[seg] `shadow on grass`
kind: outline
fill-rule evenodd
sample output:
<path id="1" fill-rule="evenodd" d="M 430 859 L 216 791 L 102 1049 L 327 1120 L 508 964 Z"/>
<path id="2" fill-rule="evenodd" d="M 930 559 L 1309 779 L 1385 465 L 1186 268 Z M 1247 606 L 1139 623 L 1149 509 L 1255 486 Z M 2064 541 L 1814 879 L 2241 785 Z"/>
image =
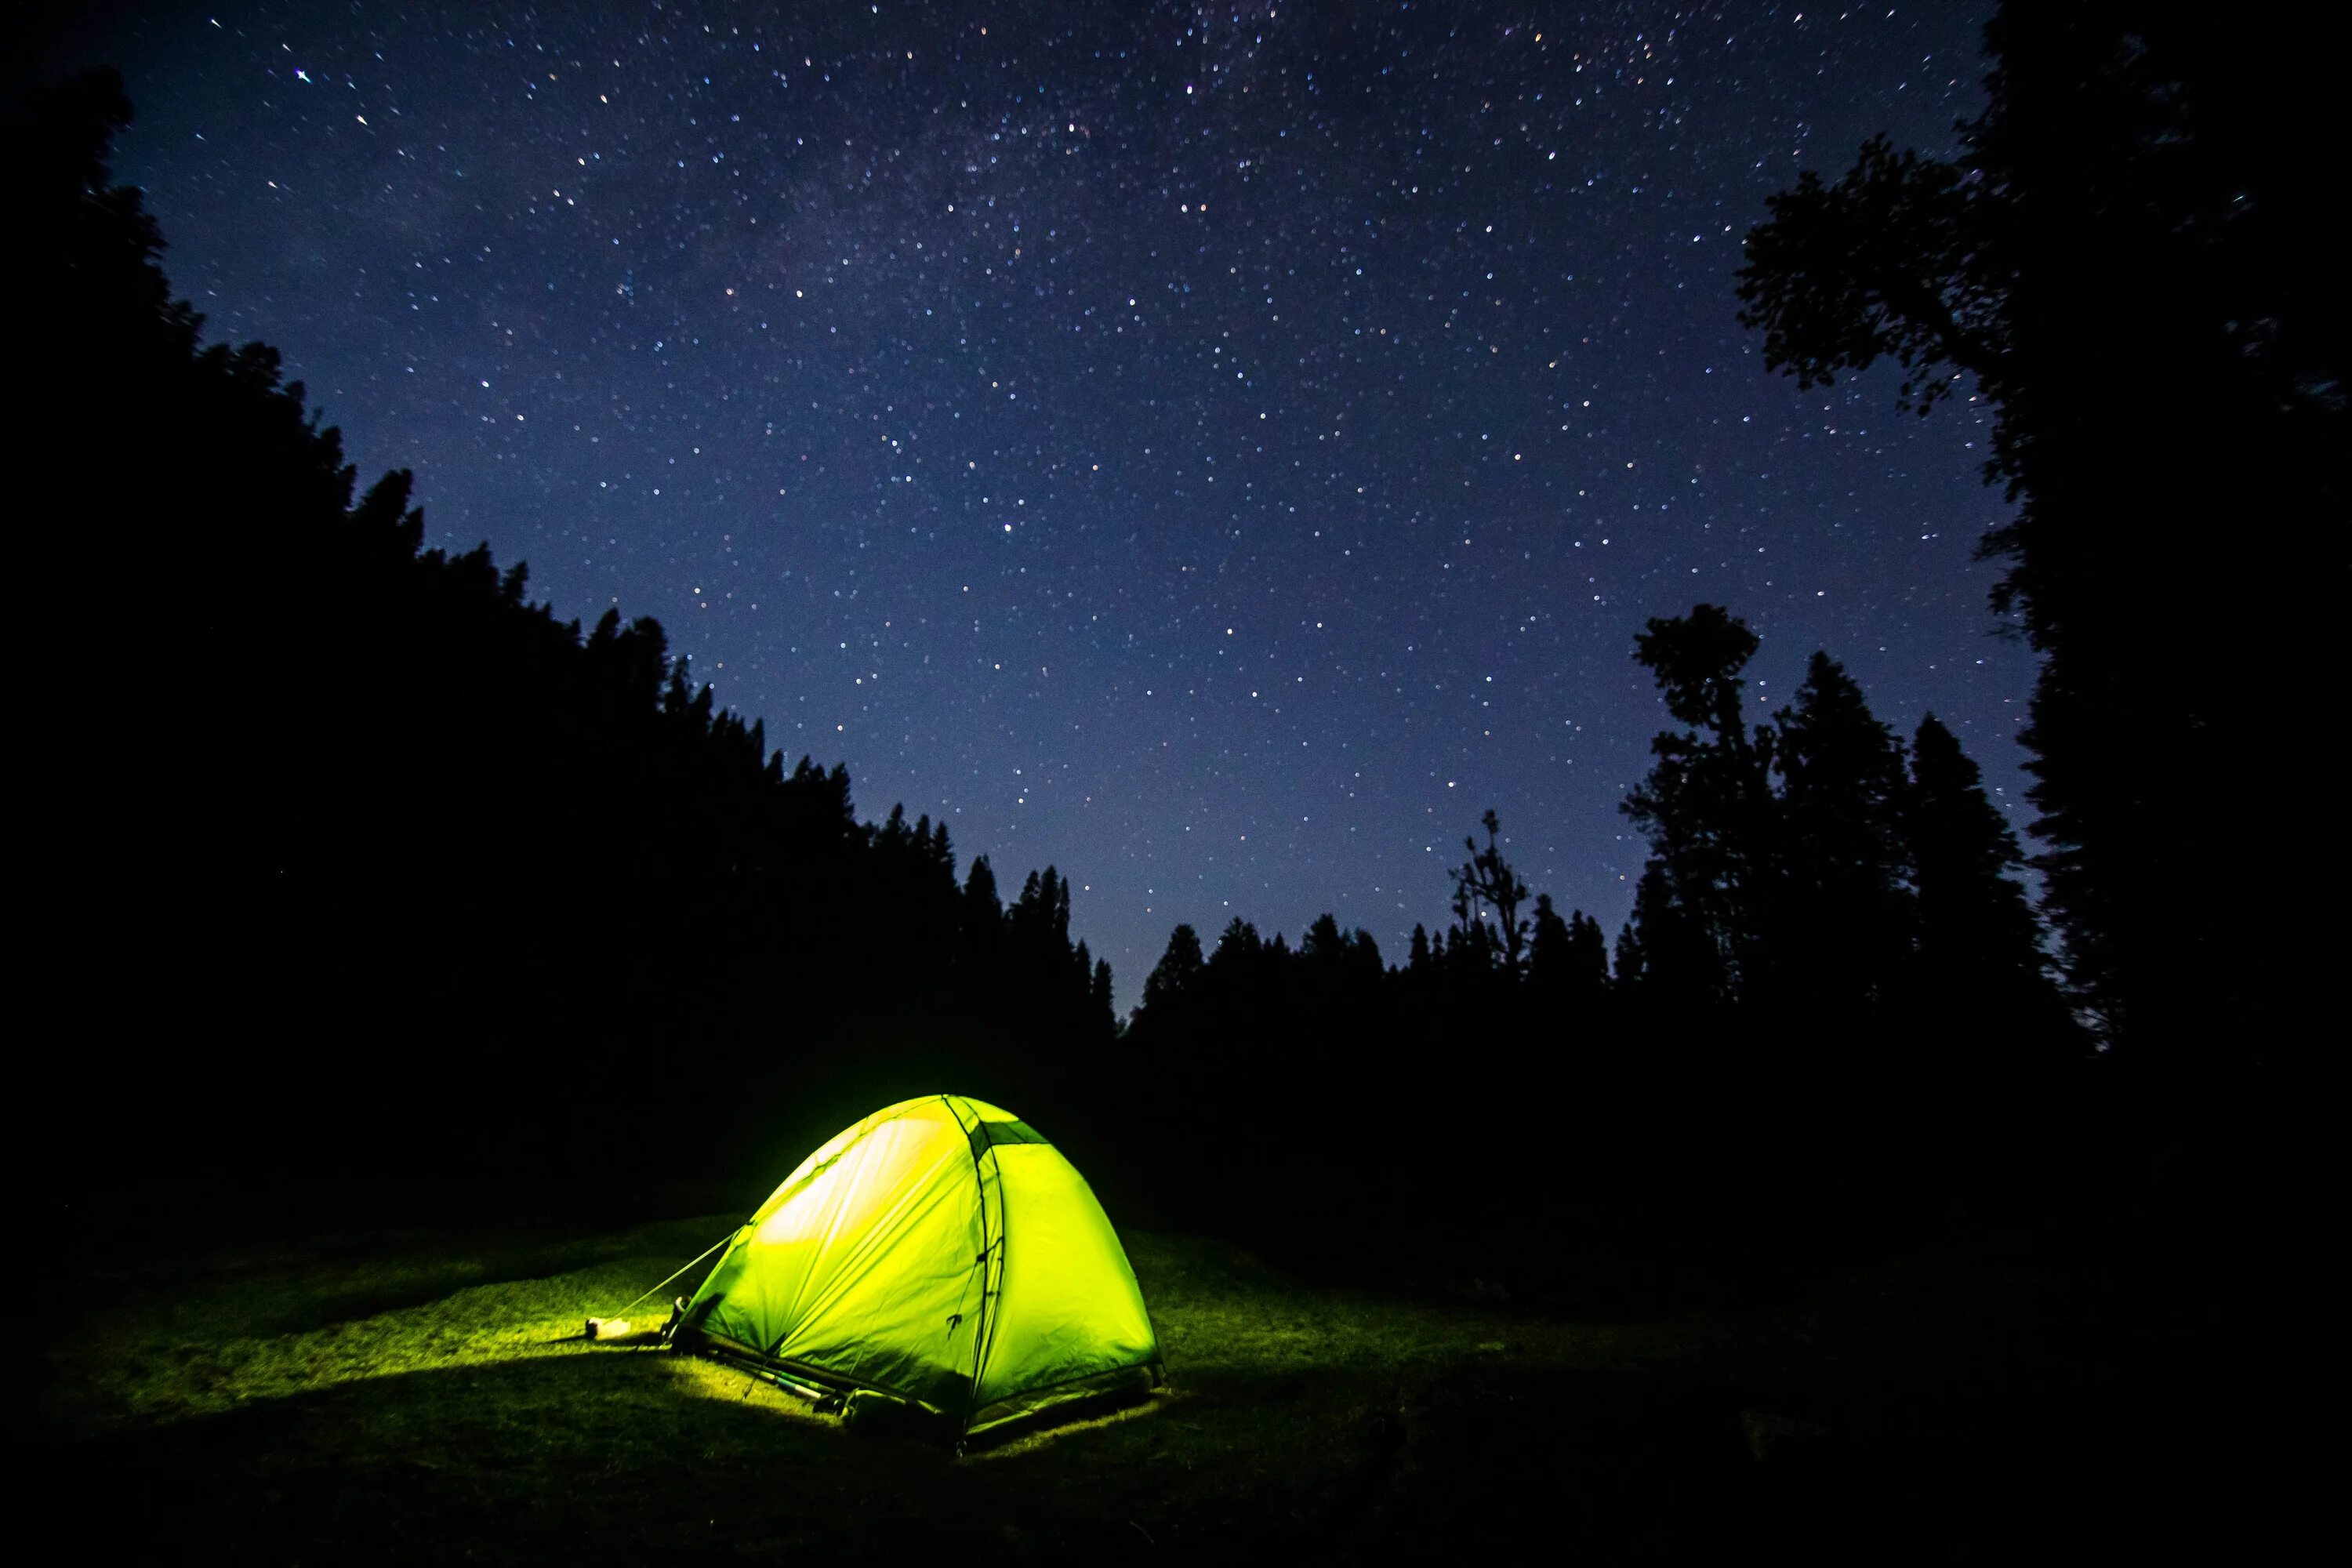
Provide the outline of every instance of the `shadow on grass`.
<path id="1" fill-rule="evenodd" d="M 47 1494 L 110 1550 L 205 1548 L 260 1560 L 407 1560 L 462 1542 L 476 1561 L 607 1561 L 675 1551 L 890 1556 L 949 1547 L 967 1556 L 1123 1554 L 1162 1547 L 1273 1549 L 1308 1558 L 1551 1539 L 1607 1558 L 1744 1558 L 1774 1542 L 1883 1543 L 1893 1537 L 1829 1522 L 1749 1458 L 1721 1394 L 1623 1373 L 1502 1369 L 1448 1378 L 1300 1373 L 1170 1397 L 1075 1428 L 1048 1429 L 963 1461 L 920 1443 L 863 1437 L 806 1414 L 797 1401 L 730 1370 L 664 1355 L 617 1351 L 389 1376 L 65 1445 L 37 1461 Z"/>
<path id="2" fill-rule="evenodd" d="M 462 1250 L 226 1276 L 184 1298 L 158 1294 L 120 1323 L 59 1325 L 80 1419 L 17 1431 L 19 1481 L 107 1556 L 204 1548 L 262 1560 L 638 1561 L 650 1552 L 901 1557 L 946 1546 L 969 1556 L 1115 1557 L 1157 1551 L 1315 1558 L 1521 1556 L 1528 1544 L 1588 1562 L 1983 1561 L 2144 1553 L 2204 1532 L 2244 1555 L 2315 1495 L 2319 1449 L 2272 1412 L 2306 1352 L 2262 1303 L 2284 1298 L 2243 1253 L 2150 1260 L 2141 1239 L 1944 1249 L 1854 1272 L 1768 1321 L 1694 1320 L 1640 1328 L 1307 1288 L 1212 1241 L 1140 1235 L 1129 1238 L 1175 1384 L 1139 1410 L 1022 1436 L 970 1458 L 853 1432 L 739 1370 L 652 1351 L 554 1342 L 587 1305 L 615 1304 L 690 1252 L 688 1223 L 567 1247 Z M 375 1317 L 258 1335 L 312 1291 L 326 1303 L 454 1275 L 509 1277 Z M 568 1256 L 597 1259 L 577 1272 L 536 1278 L 520 1266 Z M 1759 1458 L 1759 1429 L 1799 1435 Z"/>
<path id="3" fill-rule="evenodd" d="M 307 1238 L 299 1245 L 185 1256 L 139 1254 L 135 1262 L 85 1273 L 79 1286 L 114 1305 L 136 1307 L 168 1299 L 175 1325 L 187 1334 L 229 1331 L 248 1335 L 299 1333 L 441 1300 L 460 1289 L 561 1274 L 640 1258 L 646 1267 L 679 1252 L 688 1257 L 735 1224 L 733 1218 L 714 1216 L 646 1225 L 625 1232 L 550 1239 L 542 1234 L 478 1226 L 462 1232 L 358 1233 Z"/>

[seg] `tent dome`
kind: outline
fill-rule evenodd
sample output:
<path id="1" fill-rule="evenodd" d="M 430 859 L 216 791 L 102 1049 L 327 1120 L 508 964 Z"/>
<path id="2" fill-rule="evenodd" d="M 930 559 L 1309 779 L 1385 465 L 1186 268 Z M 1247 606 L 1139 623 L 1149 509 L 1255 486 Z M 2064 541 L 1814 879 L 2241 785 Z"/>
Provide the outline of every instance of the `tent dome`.
<path id="1" fill-rule="evenodd" d="M 1155 1384 L 1161 1364 L 1153 1328 L 1122 1245 L 1087 1184 L 1058 1150 L 1005 1110 L 957 1095 L 934 1095 L 891 1105 L 842 1131 L 807 1157 L 744 1224 L 687 1306 L 683 1324 L 717 1352 L 748 1358 L 835 1391 L 867 1391 L 922 1406 L 972 1434 L 1068 1400 Z"/>

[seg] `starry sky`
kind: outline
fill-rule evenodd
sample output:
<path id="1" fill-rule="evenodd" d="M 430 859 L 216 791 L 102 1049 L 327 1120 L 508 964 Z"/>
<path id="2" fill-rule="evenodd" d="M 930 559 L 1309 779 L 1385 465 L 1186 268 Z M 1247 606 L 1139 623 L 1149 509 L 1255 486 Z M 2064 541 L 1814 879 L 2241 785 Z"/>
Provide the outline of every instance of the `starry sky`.
<path id="1" fill-rule="evenodd" d="M 1212 934 L 1236 913 L 1293 935 L 1326 909 L 1399 957 L 1413 922 L 1442 925 L 1461 837 L 1491 805 L 1528 881 L 1616 928 L 1643 854 L 1616 809 L 1665 717 L 1630 647 L 1645 618 L 1721 602 L 1763 635 L 1753 694 L 1777 707 L 1817 647 L 1839 656 L 1904 731 L 1932 709 L 1958 732 L 2021 827 L 2018 747 L 2032 661 L 1996 630 L 1974 542 L 2006 509 L 1980 481 L 1987 421 L 1966 402 L 1906 417 L 1877 376 L 1807 395 L 1765 372 L 1732 294 L 1742 235 L 1801 167 L 1839 173 L 1869 133 L 1937 151 L 1979 103 L 1981 5 L 1193 4 L 233 4 L 122 8 L 89 48 L 122 68 L 139 118 L 118 152 L 172 241 L 165 265 L 220 339 L 276 343 L 363 472 L 414 468 L 431 542 L 529 561 L 532 593 L 565 617 L 653 614 L 726 705 L 765 720 L 772 744 L 850 767 L 862 815 L 929 812 L 1005 876 L 1054 862 L 1074 881 L 1075 930 L 1113 963 L 1124 1008 L 1180 920 Z"/>

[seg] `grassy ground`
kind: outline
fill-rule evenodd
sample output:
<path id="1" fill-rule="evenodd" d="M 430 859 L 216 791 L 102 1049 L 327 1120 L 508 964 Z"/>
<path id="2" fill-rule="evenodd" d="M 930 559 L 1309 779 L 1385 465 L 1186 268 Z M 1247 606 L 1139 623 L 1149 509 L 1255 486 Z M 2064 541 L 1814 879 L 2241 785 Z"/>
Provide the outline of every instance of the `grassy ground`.
<path id="1" fill-rule="evenodd" d="M 729 1228 L 721 1216 L 593 1235 L 384 1235 L 147 1259 L 132 1247 L 81 1280 L 42 1366 L 22 1479 L 87 1548 L 232 1551 L 258 1561 L 625 1559 L 653 1553 L 901 1555 L 942 1545 L 980 1556 L 1243 1552 L 1340 1557 L 1489 1553 L 1536 1542 L 1586 1561 L 2012 1561 L 2060 1552 L 2094 1558 L 2214 1526 L 2242 1549 L 2294 1516 L 2315 1464 L 2269 1413 L 2303 1355 L 2276 1304 L 2290 1298 L 2238 1246 L 2157 1252 L 2127 1226 L 1982 1238 L 1831 1278 L 1756 1310 L 1618 1323 L 1517 1310 L 1506 1300 L 1410 1300 L 1305 1288 L 1214 1242 L 1145 1234 L 1128 1238 L 1174 1378 L 1171 1389 L 1137 1409 L 960 1458 L 910 1442 L 854 1434 L 772 1387 L 713 1363 L 577 1340 L 583 1316 L 614 1308 Z"/>

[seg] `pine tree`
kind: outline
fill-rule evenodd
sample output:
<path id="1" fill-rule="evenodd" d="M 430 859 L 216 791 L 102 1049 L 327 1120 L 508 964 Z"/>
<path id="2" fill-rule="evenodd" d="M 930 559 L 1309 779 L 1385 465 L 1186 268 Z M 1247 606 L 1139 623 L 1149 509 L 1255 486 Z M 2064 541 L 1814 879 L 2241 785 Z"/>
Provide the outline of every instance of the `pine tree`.
<path id="1" fill-rule="evenodd" d="M 1633 979 L 1653 986 L 1669 975 L 1675 989 L 1708 998 L 1733 998 L 1761 979 L 1778 912 L 1775 798 L 1770 784 L 1774 735 L 1768 728 L 1748 731 L 1742 712 L 1742 672 L 1759 644 L 1748 626 L 1718 606 L 1700 604 L 1685 618 L 1652 619 L 1636 640 L 1636 658 L 1652 671 L 1671 716 L 1689 729 L 1660 732 L 1652 742 L 1656 763 L 1620 808 L 1641 828 L 1654 851 L 1637 889 L 1633 947 L 1620 951 L 1633 960 Z"/>
<path id="2" fill-rule="evenodd" d="M 1617 988 L 1630 994 L 1635 993 L 1646 984 L 1649 971 L 1648 955 L 1643 942 L 1641 910 L 1637 893 L 1636 910 L 1622 924 L 1615 946 L 1613 982 Z"/>
<path id="3" fill-rule="evenodd" d="M 1165 951 L 1145 983 L 1141 1002 L 1144 1011 L 1167 1010 L 1197 993 L 1205 967 L 1201 942 L 1193 927 L 1181 923 L 1173 929 Z"/>
<path id="4" fill-rule="evenodd" d="M 1005 915 L 989 858 L 983 854 L 972 859 L 957 902 L 957 963 L 969 982 L 976 982 L 985 990 L 992 990 L 1002 983 L 1001 958 L 1004 942 Z"/>
<path id="5" fill-rule="evenodd" d="M 1549 894 L 1538 895 L 1528 950 L 1528 973 L 1530 984 L 1548 993 L 1566 988 L 1571 959 L 1572 935 L 1569 923 L 1558 915 Z"/>
<path id="6" fill-rule="evenodd" d="M 1339 931 L 1334 915 L 1326 912 L 1311 922 L 1302 939 L 1300 952 L 1306 958 L 1337 963 L 1346 956 L 1348 940 Z"/>
<path id="7" fill-rule="evenodd" d="M 1548 894 L 1538 897 L 1528 962 L 1529 984 L 1549 1005 L 1571 1013 L 1588 1008 L 1603 995 L 1608 986 L 1607 944 L 1599 924 L 1578 910 L 1563 921 Z"/>
<path id="8" fill-rule="evenodd" d="M 1266 949 L 1253 923 L 1236 916 L 1228 922 L 1208 961 L 1209 969 L 1232 984 L 1251 974 Z"/>
<path id="9" fill-rule="evenodd" d="M 1604 934 L 1597 920 L 1573 910 L 1570 922 L 1569 944 L 1565 954 L 1567 981 L 1571 994 L 1596 998 L 1605 991 L 1610 981 L 1608 948 Z"/>
<path id="10" fill-rule="evenodd" d="M 1530 893 L 1527 884 L 1499 853 L 1497 813 L 1489 808 L 1481 818 L 1488 841 L 1482 850 L 1473 837 L 1464 840 L 1471 859 L 1451 873 L 1455 887 L 1453 909 L 1459 925 L 1478 930 L 1482 948 L 1490 942 L 1505 973 L 1516 981 L 1521 974 L 1528 926 L 1517 912 Z M 1495 928 L 1489 934 L 1482 911 L 1492 910 Z"/>
<path id="11" fill-rule="evenodd" d="M 2016 875 L 2025 863 L 2017 837 L 1982 788 L 1980 771 L 1947 728 L 1929 713 L 1915 733 L 1905 826 L 1916 876 L 1919 964 L 1927 989 L 1952 994 L 1990 992 L 2010 1000 L 2050 994 L 2050 976 L 2037 921 Z"/>
<path id="12" fill-rule="evenodd" d="M 1836 661 L 1816 651 L 1794 704 L 1779 711 L 1774 760 L 1784 784 L 1780 802 L 1780 916 L 1769 939 L 1775 948 L 1771 971 L 1782 995 L 1848 1006 L 1877 1000 L 1908 962 L 1914 914 L 1904 822 L 1906 785 L 1902 748 L 1888 727 L 1872 715 L 1858 686 Z"/>
<path id="13" fill-rule="evenodd" d="M 1680 1007 L 1711 1004 L 1733 999 L 1723 942 L 1704 914 L 1680 901 L 1662 859 L 1652 858 L 1637 884 L 1633 910 L 1621 933 L 1617 949 L 1617 980 L 1620 986 L 1654 1003 Z"/>
<path id="14" fill-rule="evenodd" d="M 2014 879 L 2024 861 L 2016 837 L 1985 794 L 1978 767 L 1946 727 L 1929 714 L 1914 735 L 1905 823 L 1916 888 L 1917 939 L 1906 1035 L 1912 1043 L 1914 1091 L 1906 1121 L 1916 1148 L 1912 1157 L 1936 1187 L 1964 1207 L 2009 1202 L 2037 1187 L 2039 1169 L 2062 1135 L 2062 1108 L 2074 1090 L 2065 1069 L 2084 1044 L 2050 972 L 2024 888 Z"/>

